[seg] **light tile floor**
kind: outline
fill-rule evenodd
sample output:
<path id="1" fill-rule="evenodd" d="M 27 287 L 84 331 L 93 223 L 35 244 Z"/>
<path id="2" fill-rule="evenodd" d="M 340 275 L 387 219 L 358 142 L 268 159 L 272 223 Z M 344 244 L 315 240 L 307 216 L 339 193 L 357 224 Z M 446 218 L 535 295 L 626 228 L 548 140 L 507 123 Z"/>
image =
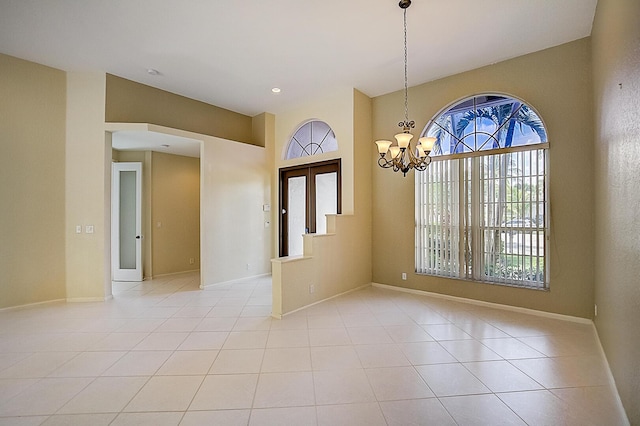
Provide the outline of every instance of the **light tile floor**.
<path id="1" fill-rule="evenodd" d="M 114 299 L 103 303 L 57 303 L 0 312 L 0 425 L 370 425 L 486 425 L 509 424 L 550 425 L 624 425 L 626 420 L 609 385 L 607 372 L 592 326 L 370 287 L 311 307 L 279 320 L 270 318 L 270 278 L 253 279 L 199 290 L 197 274 L 185 274 L 139 283 L 114 283 Z"/>

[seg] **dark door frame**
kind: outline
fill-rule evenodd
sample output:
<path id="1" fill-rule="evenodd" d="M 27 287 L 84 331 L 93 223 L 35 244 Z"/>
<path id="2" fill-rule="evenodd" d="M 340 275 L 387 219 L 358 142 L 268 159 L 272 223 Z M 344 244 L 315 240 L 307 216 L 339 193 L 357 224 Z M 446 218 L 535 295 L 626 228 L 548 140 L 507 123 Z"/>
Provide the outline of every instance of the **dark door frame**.
<path id="1" fill-rule="evenodd" d="M 316 222 L 315 199 L 316 194 L 315 181 L 315 176 L 328 173 L 337 172 L 337 213 L 341 214 L 341 159 L 334 159 L 320 162 L 297 165 L 279 169 L 279 257 L 288 256 L 288 215 L 284 212 L 288 212 L 288 201 L 284 194 L 288 194 L 288 179 L 294 177 L 305 176 L 307 189 L 305 229 L 307 233 L 316 233 Z"/>

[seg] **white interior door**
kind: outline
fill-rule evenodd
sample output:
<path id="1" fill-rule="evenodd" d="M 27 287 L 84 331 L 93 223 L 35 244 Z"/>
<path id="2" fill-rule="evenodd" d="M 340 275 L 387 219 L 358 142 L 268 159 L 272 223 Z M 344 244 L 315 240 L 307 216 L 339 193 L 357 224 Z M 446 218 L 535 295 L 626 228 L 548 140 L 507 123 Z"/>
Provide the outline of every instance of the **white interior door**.
<path id="1" fill-rule="evenodd" d="M 141 209 L 142 203 L 142 162 L 122 162 L 113 164 L 112 171 L 112 275 L 113 281 L 142 281 L 142 213 Z"/>

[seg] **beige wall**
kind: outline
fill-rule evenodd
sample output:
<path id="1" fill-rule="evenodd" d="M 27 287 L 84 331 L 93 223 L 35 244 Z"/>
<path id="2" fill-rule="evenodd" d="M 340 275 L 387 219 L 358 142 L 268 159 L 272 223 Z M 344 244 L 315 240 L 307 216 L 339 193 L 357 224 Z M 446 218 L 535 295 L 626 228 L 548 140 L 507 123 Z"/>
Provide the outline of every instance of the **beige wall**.
<path id="1" fill-rule="evenodd" d="M 252 118 L 254 140 L 258 142 L 257 145 L 265 147 L 266 162 L 266 166 L 269 176 L 269 192 L 268 199 L 271 212 L 265 215 L 265 220 L 269 221 L 268 227 L 269 231 L 270 245 L 269 260 L 278 254 L 277 214 L 277 210 L 273 203 L 274 195 L 277 194 L 277 171 L 275 167 L 275 115 L 268 113 L 264 113 Z"/>
<path id="2" fill-rule="evenodd" d="M 596 169 L 595 173 L 596 209 L 595 302 L 599 309 L 595 323 L 620 395 L 631 424 L 640 424 L 640 311 L 640 176 L 640 2 L 631 0 L 607 0 L 598 2 L 592 37 L 594 81 L 594 94 L 596 102 L 595 128 Z"/>
<path id="3" fill-rule="evenodd" d="M 168 274 L 200 269 L 200 159 L 191 157 L 152 152 L 151 173 L 151 230 L 153 276 Z M 191 258 L 194 263 L 190 263 Z"/>
<path id="4" fill-rule="evenodd" d="M 375 167 L 373 175 L 374 199 L 373 218 L 373 278 L 375 282 L 586 318 L 591 318 L 593 313 L 594 238 L 593 231 L 593 139 L 590 59 L 590 42 L 588 38 L 411 88 L 409 92 L 410 119 L 416 120 L 416 133 L 421 132 L 428 120 L 446 106 L 464 97 L 485 92 L 505 93 L 523 99 L 539 112 L 547 128 L 550 144 L 550 186 L 551 220 L 550 292 L 538 291 L 418 275 L 414 271 L 414 171 L 403 179 L 402 174 Z M 397 92 L 373 99 L 373 139 L 390 139 L 397 131 L 396 125 L 403 117 L 403 93 Z M 371 142 L 370 160 L 375 161 L 377 154 Z M 401 280 L 401 272 L 409 274 L 406 281 Z"/>
<path id="5" fill-rule="evenodd" d="M 263 212 L 263 205 L 269 204 L 270 194 L 270 172 L 265 148 L 212 137 L 203 137 L 201 181 L 201 244 L 202 250 L 201 279 L 204 286 L 270 273 L 271 239 L 271 228 L 264 223 L 270 221 L 270 212 Z"/>
<path id="6" fill-rule="evenodd" d="M 372 137 L 372 100 L 361 92 L 353 90 L 353 131 L 354 145 L 353 149 L 354 163 L 354 208 L 358 215 L 361 216 L 363 231 L 368 229 L 368 234 L 363 242 L 367 244 L 368 249 L 370 255 L 371 240 L 372 234 L 372 196 L 373 192 L 372 179 L 372 173 L 374 164 L 369 159 Z"/>
<path id="7" fill-rule="evenodd" d="M 95 73 L 67 73 L 66 144 L 66 183 L 65 187 L 66 199 L 66 299 L 78 301 L 99 300 L 110 295 L 110 212 L 111 144 L 110 135 L 104 131 L 105 74 Z M 84 233 L 87 225 L 94 226 L 94 233 Z M 76 234 L 74 228 L 79 225 L 83 228 L 82 234 Z"/>
<path id="8" fill-rule="evenodd" d="M 328 216 L 326 235 L 304 235 L 303 257 L 286 257 L 273 260 L 273 315 L 278 317 L 309 305 L 370 283 L 371 279 L 371 165 L 368 154 L 371 138 L 371 100 L 358 91 L 350 89 L 295 109 L 286 114 L 277 114 L 276 122 L 275 172 L 288 165 L 314 162 L 330 158 L 341 158 L 342 174 L 343 214 Z M 301 123 L 312 118 L 319 119 L 328 123 L 335 132 L 340 151 L 316 157 L 284 161 L 282 157 L 288 140 Z M 279 205 L 275 195 L 273 199 L 274 206 Z M 310 285 L 315 290 L 311 294 Z"/>
<path id="9" fill-rule="evenodd" d="M 64 72 L 23 60 L 0 54 L 0 158 L 0 262 L 0 308 L 65 298 L 65 123 L 66 77 Z"/>
<path id="10" fill-rule="evenodd" d="M 138 83 L 108 74 L 106 80 L 106 110 L 105 121 L 112 123 L 149 123 L 192 132 L 259 145 L 261 140 L 254 141 L 252 133 L 252 118 L 248 116 Z"/>
<path id="11" fill-rule="evenodd" d="M 367 232 L 363 230 L 362 218 L 357 215 L 327 215 L 327 234 L 318 235 L 312 234 L 304 234 L 304 256 L 278 258 L 273 260 L 273 298 L 272 314 L 277 318 L 309 305 L 369 284 L 371 280 L 370 266 L 371 262 L 370 250 L 364 244 L 366 240 Z M 309 291 L 312 285 L 314 292 Z"/>

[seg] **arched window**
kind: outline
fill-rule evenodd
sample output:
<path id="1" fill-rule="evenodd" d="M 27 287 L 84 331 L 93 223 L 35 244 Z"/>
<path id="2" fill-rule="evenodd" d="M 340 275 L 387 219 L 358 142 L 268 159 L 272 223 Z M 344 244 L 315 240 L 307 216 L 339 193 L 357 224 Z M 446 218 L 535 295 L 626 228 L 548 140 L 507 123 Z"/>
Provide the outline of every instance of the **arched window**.
<path id="1" fill-rule="evenodd" d="M 290 140 L 288 144 L 285 159 L 291 159 L 314 155 L 337 150 L 338 146 L 334 132 L 328 124 L 322 121 L 314 120 L 305 123 L 299 127 Z"/>
<path id="2" fill-rule="evenodd" d="M 480 95 L 463 100 L 446 109 L 443 113 L 430 121 L 422 135 L 437 138 L 433 149 L 432 156 L 438 156 L 474 152 L 533 145 L 547 142 L 547 135 L 543 122 L 533 109 L 521 101 L 513 98 L 497 95 Z"/>
<path id="3" fill-rule="evenodd" d="M 420 273 L 538 289 L 548 289 L 549 264 L 547 239 L 549 226 L 548 177 L 548 149 L 547 132 L 541 119 L 534 109 L 517 99 L 498 95 L 484 94 L 465 99 L 446 108 L 429 122 L 421 134 L 437 138 L 431 154 L 433 160 L 427 170 L 416 174 L 416 271 Z"/>

